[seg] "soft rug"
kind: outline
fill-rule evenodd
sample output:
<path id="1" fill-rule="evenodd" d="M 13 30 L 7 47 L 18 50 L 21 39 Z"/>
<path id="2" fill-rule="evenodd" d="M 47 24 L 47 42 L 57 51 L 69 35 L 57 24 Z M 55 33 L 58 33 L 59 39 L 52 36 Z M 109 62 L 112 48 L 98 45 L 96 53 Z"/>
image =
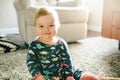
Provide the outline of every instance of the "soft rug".
<path id="1" fill-rule="evenodd" d="M 120 51 L 118 49 L 118 42 L 117 40 L 109 39 L 101 37 L 94 37 L 92 38 L 87 38 L 74 43 L 70 43 L 68 44 L 70 52 L 71 57 L 74 65 L 83 70 L 84 71 L 89 71 L 93 73 L 98 75 L 100 74 L 104 75 L 103 74 L 108 77 L 119 77 L 120 79 Z M 0 80 L 31 80 L 32 78 L 28 71 L 25 63 L 26 61 L 26 55 L 27 51 L 26 49 L 24 50 L 19 50 L 15 52 L 4 54 L 0 54 Z"/>

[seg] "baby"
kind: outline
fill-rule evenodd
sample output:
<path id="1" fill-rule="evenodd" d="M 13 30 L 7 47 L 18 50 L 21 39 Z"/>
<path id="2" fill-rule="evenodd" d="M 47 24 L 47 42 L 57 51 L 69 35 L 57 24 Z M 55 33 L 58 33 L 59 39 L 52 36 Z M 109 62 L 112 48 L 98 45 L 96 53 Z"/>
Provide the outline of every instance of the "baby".
<path id="1" fill-rule="evenodd" d="M 96 76 L 91 75 L 92 73 L 88 75 L 85 73 L 82 74 L 82 71 L 78 69 L 75 71 L 73 70 L 73 66 L 71 62 L 71 58 L 70 58 L 68 46 L 66 42 L 61 38 L 57 36 L 56 35 L 58 30 L 60 26 L 59 18 L 57 13 L 54 9 L 47 7 L 43 7 L 39 8 L 35 16 L 34 24 L 35 28 L 35 30 L 38 36 L 37 39 L 33 40 L 30 44 L 28 49 L 27 58 L 26 64 L 27 64 L 28 69 L 30 73 L 33 77 L 36 80 L 80 80 L 81 77 L 81 80 L 97 80 Z M 100 79 L 103 80 L 105 79 Z"/>

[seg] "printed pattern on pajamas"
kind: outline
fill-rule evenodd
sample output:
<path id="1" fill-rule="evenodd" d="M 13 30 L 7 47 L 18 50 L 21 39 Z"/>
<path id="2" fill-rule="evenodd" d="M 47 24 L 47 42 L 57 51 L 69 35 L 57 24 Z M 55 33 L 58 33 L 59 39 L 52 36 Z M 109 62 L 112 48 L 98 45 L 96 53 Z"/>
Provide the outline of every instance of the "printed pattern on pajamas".
<path id="1" fill-rule="evenodd" d="M 29 71 L 31 75 L 35 78 L 39 75 L 45 76 L 43 77 L 47 80 L 57 80 L 57 79 L 61 80 L 65 80 L 68 76 L 72 76 L 75 77 L 75 75 L 79 76 L 78 77 L 81 75 L 81 71 L 74 75 L 73 70 L 73 69 L 69 53 L 68 48 L 65 42 L 66 41 L 64 41 L 60 39 L 57 43 L 57 44 L 50 46 L 46 44 L 36 41 L 38 40 L 32 41 L 32 42 L 29 46 L 27 55 L 27 59 L 26 63 Z"/>

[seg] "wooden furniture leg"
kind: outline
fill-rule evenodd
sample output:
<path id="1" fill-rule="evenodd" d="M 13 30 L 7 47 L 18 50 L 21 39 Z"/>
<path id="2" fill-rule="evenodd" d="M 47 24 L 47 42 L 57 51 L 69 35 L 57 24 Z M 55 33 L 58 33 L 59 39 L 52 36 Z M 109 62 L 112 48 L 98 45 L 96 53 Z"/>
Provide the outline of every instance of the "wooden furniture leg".
<path id="1" fill-rule="evenodd" d="M 119 39 L 119 44 L 118 48 L 120 51 L 120 41 Z"/>

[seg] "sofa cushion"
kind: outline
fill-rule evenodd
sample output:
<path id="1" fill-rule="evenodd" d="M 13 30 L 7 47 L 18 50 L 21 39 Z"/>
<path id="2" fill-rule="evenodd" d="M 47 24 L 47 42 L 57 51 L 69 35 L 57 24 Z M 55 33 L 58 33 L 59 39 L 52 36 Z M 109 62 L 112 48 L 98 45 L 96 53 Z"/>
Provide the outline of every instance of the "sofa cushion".
<path id="1" fill-rule="evenodd" d="M 71 7 L 75 6 L 75 3 L 77 3 L 73 0 L 59 0 L 57 4 L 57 6 L 67 7 Z"/>
<path id="2" fill-rule="evenodd" d="M 83 2 L 83 0 L 58 0 L 57 5 L 57 6 L 68 7 L 69 7 L 82 6 Z"/>
<path id="3" fill-rule="evenodd" d="M 64 23 L 62 24 L 67 23 L 76 23 L 87 22 L 88 20 L 88 12 L 89 14 L 88 9 L 87 7 L 55 7 L 55 8 L 58 13 L 60 21 L 60 23 Z M 65 16 L 65 14 L 66 14 L 66 15 Z"/>
<path id="4" fill-rule="evenodd" d="M 60 21 L 60 23 L 74 23 L 87 22 L 88 20 L 88 8 L 84 7 L 53 7 L 58 13 Z M 25 14 L 25 18 L 27 25 L 33 25 L 34 21 L 34 17 L 36 10 L 37 12 L 38 7 L 30 7 L 26 10 Z"/>
<path id="5" fill-rule="evenodd" d="M 48 5 L 47 1 L 45 0 L 36 0 L 38 6 L 43 6 Z"/>
<path id="6" fill-rule="evenodd" d="M 56 6 L 57 4 L 57 0 L 47 0 L 49 6 Z"/>

